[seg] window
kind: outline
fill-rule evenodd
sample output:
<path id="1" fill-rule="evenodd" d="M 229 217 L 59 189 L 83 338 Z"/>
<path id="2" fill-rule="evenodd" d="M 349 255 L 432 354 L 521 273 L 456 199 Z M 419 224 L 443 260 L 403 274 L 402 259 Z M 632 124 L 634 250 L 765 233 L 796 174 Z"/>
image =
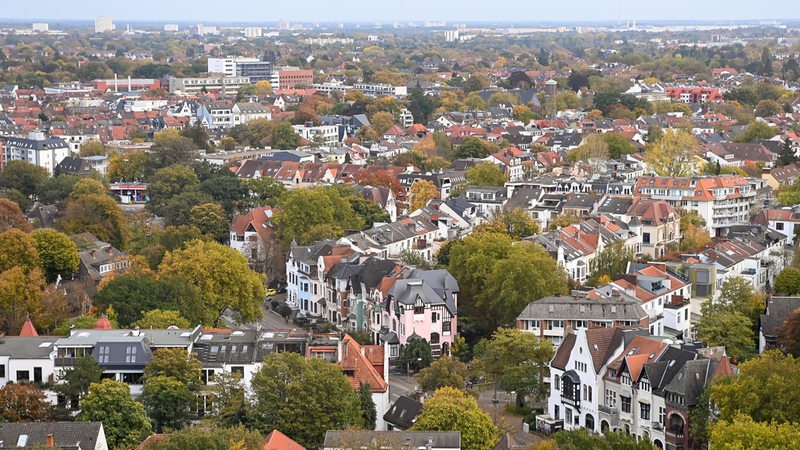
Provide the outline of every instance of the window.
<path id="1" fill-rule="evenodd" d="M 783 230 L 784 228 L 784 223 L 780 222 L 777 222 L 776 225 L 776 230 Z"/>
<path id="2" fill-rule="evenodd" d="M 592 387 L 588 385 L 583 385 L 583 400 L 586 401 L 591 402 L 592 400 Z"/>
<path id="3" fill-rule="evenodd" d="M 621 401 L 621 408 L 622 412 L 629 413 L 631 412 L 631 398 L 622 396 L 620 397 Z"/>
<path id="4" fill-rule="evenodd" d="M 617 404 L 617 392 L 610 389 L 606 389 L 605 400 L 605 404 L 606 406 L 611 408 L 615 408 Z"/>
<path id="5" fill-rule="evenodd" d="M 242 366 L 232 366 L 231 369 L 231 373 L 237 373 L 243 376 L 244 376 L 244 367 Z"/>
<path id="6" fill-rule="evenodd" d="M 137 348 L 134 346 L 128 346 L 126 349 L 126 363 L 131 363 L 136 362 L 136 358 Z"/>
<path id="7" fill-rule="evenodd" d="M 99 349 L 99 360 L 98 362 L 102 364 L 104 363 L 108 363 L 109 361 L 109 356 L 110 350 L 109 346 L 100 346 Z"/>
<path id="8" fill-rule="evenodd" d="M 34 382 L 40 383 L 43 381 L 42 378 L 42 368 L 40 367 L 34 367 L 33 372 Z"/>
<path id="9" fill-rule="evenodd" d="M 572 321 L 574 328 L 587 328 L 587 321 L 585 320 L 576 320 Z"/>
<path id="10" fill-rule="evenodd" d="M 431 314 L 431 323 L 437 323 L 437 313 L 433 312 Z"/>
<path id="11" fill-rule="evenodd" d="M 639 382 L 639 388 L 642 390 L 650 392 L 650 385 L 648 380 L 647 380 L 644 379 Z"/>
<path id="12" fill-rule="evenodd" d="M 645 244 L 650 244 L 650 233 L 643 233 L 642 237 L 644 245 Z"/>
<path id="13" fill-rule="evenodd" d="M 553 384 L 554 390 L 560 390 L 560 379 L 559 375 L 555 375 L 553 379 Z"/>
<path id="14" fill-rule="evenodd" d="M 556 328 L 563 328 L 563 321 L 561 320 L 551 320 L 550 322 L 551 328 L 550 326 L 551 329 Z"/>
<path id="15" fill-rule="evenodd" d="M 541 326 L 539 320 L 529 320 L 525 321 L 528 330 L 537 329 Z"/>
<path id="16" fill-rule="evenodd" d="M 640 418 L 643 420 L 650 420 L 650 404 L 640 403 L 640 413 L 641 411 Z"/>
<path id="17" fill-rule="evenodd" d="M 568 423 L 572 423 L 573 413 L 572 415 L 572 410 L 568 408 L 566 408 L 565 411 L 565 422 Z"/>
<path id="18" fill-rule="evenodd" d="M 623 373 L 621 376 L 621 383 L 626 385 L 630 385 L 631 383 L 631 379 L 629 374 L 627 373 Z"/>
<path id="19" fill-rule="evenodd" d="M 0 378 L 5 378 L 6 376 L 6 366 L 4 365 L 0 365 Z"/>
<path id="20" fill-rule="evenodd" d="M 31 378 L 30 377 L 29 371 L 25 370 L 24 371 L 20 370 L 21 371 L 16 371 L 16 378 L 18 382 L 21 381 L 27 381 Z"/>
<path id="21" fill-rule="evenodd" d="M 666 411 L 664 407 L 659 407 L 659 416 L 658 420 L 661 425 L 664 426 L 665 424 L 666 413 L 664 412 Z"/>

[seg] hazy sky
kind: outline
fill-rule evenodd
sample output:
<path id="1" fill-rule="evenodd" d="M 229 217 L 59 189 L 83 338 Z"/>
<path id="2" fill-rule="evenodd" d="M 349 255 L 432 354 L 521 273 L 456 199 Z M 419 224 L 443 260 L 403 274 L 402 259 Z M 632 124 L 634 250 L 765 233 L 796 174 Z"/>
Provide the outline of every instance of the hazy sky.
<path id="1" fill-rule="evenodd" d="M 289 21 L 350 22 L 444 20 L 448 22 L 471 21 L 505 21 L 510 22 L 636 20 L 706 20 L 717 21 L 790 18 L 800 16 L 792 6 L 796 0 L 690 0 L 652 1 L 610 0 L 530 1 L 515 0 L 495 1 L 465 0 L 460 1 L 426 0 L 398 0 L 390 2 L 375 0 L 316 0 L 294 1 L 272 0 L 197 0 L 185 1 L 143 0 L 125 1 L 103 0 L 2 0 L 0 18 L 41 20 L 76 19 L 91 20 L 98 15 L 111 16 L 118 25 L 131 20 L 212 22 L 217 21 L 274 22 L 284 19 Z"/>

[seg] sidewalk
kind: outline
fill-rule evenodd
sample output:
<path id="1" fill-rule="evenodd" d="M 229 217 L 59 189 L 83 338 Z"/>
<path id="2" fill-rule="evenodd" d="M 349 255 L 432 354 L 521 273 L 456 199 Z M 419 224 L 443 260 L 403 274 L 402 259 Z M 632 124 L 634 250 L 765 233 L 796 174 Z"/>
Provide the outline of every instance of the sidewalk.
<path id="1" fill-rule="evenodd" d="M 510 433 L 517 444 L 521 446 L 526 446 L 533 443 L 543 441 L 540 437 L 534 434 L 528 433 L 523 431 L 522 416 L 506 413 L 506 404 L 513 404 L 514 400 L 511 395 L 501 391 L 497 391 L 497 404 L 492 403 L 495 397 L 495 391 L 492 389 L 488 389 L 480 393 L 478 400 L 478 404 L 486 413 L 490 415 L 498 428 L 504 433 Z"/>

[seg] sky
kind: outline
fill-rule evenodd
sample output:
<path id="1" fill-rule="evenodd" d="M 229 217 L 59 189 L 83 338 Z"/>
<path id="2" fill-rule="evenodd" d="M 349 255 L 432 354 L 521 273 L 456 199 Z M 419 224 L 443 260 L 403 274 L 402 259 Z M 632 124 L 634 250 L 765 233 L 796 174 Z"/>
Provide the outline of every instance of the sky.
<path id="1" fill-rule="evenodd" d="M 796 0 L 673 0 L 667 2 L 622 0 L 573 0 L 565 2 L 550 0 L 516 0 L 494 1 L 466 0 L 456 1 L 438 0 L 397 0 L 390 2 L 375 0 L 308 0 L 297 2 L 278 0 L 234 0 L 226 2 L 217 0 L 166 1 L 162 0 L 136 0 L 132 2 L 107 0 L 31 0 L 23 1 L 3 0 L 0 10 L 0 19 L 57 20 L 93 20 L 95 16 L 110 16 L 117 25 L 129 21 L 188 22 L 233 22 L 272 23 L 282 20 L 301 22 L 401 22 L 433 20 L 451 23 L 484 21 L 501 22 L 562 22 L 625 21 L 635 19 L 639 21 L 725 21 L 791 18 L 800 16 L 791 6 Z"/>

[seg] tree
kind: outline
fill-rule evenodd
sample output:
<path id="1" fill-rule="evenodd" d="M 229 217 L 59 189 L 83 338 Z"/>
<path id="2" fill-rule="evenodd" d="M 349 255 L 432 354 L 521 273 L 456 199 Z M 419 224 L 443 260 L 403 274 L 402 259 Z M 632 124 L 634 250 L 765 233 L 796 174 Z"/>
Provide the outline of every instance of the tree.
<path id="1" fill-rule="evenodd" d="M 720 292 L 720 297 L 719 301 L 726 310 L 738 311 L 748 318 L 752 324 L 757 324 L 761 313 L 765 310 L 764 298 L 761 294 L 757 294 L 753 288 L 751 283 L 739 276 L 735 276 L 730 278 L 723 283 Z"/>
<path id="2" fill-rule="evenodd" d="M 697 328 L 697 338 L 709 346 L 724 346 L 728 355 L 738 361 L 744 360 L 755 351 L 755 335 L 752 329 L 752 324 L 747 316 L 738 311 L 715 308 L 708 302 L 702 306 L 702 316 Z"/>
<path id="3" fill-rule="evenodd" d="M 214 385 L 211 387 L 214 397 L 213 397 L 216 411 L 214 415 L 218 425 L 223 426 L 230 427 L 242 425 L 247 423 L 248 407 L 249 406 L 245 398 L 244 389 L 242 381 L 242 374 L 235 372 L 220 372 L 213 376 Z"/>
<path id="4" fill-rule="evenodd" d="M 415 211 L 427 205 L 430 200 L 438 200 L 440 197 L 440 192 L 433 182 L 426 180 L 417 180 L 412 185 L 409 191 L 409 193 L 411 200 L 410 211 Z"/>
<path id="5" fill-rule="evenodd" d="M 108 195 L 108 192 L 105 186 L 100 181 L 90 178 L 82 178 L 73 185 L 73 188 L 68 198 L 75 199 L 88 195 L 96 194 L 97 195 Z"/>
<path id="6" fill-rule="evenodd" d="M 139 151 L 111 157 L 108 161 L 107 175 L 109 180 L 117 181 L 124 180 L 130 181 L 141 180 L 145 177 L 147 171 L 148 155 L 144 151 Z"/>
<path id="7" fill-rule="evenodd" d="M 41 266 L 48 282 L 52 282 L 56 280 L 59 275 L 67 277 L 78 271 L 80 260 L 77 245 L 65 234 L 55 230 L 47 228 L 42 228 L 33 232 L 32 236 L 35 241 L 35 245 L 41 260 Z"/>
<path id="8" fill-rule="evenodd" d="M 493 215 L 491 221 L 479 225 L 473 229 L 473 233 L 493 232 L 494 233 L 507 234 L 512 237 L 515 241 L 538 234 L 541 230 L 539 225 L 527 212 L 520 208 L 514 208 L 500 210 Z"/>
<path id="9" fill-rule="evenodd" d="M 178 164 L 183 165 L 188 164 L 193 158 L 197 151 L 197 147 L 191 139 L 178 135 L 166 133 L 168 131 L 163 131 L 155 134 L 154 143 L 149 152 L 148 165 L 150 169 L 155 170 Z"/>
<path id="10" fill-rule="evenodd" d="M 451 387 L 457 389 L 464 389 L 466 380 L 468 375 L 468 368 L 466 364 L 455 358 L 450 356 L 444 356 L 431 363 L 429 367 L 422 369 L 416 376 L 417 381 L 422 389 L 426 392 L 433 392 L 443 387 Z"/>
<path id="11" fill-rule="evenodd" d="M 209 137 L 207 129 L 200 121 L 196 121 L 194 125 L 188 126 L 180 130 L 180 135 L 187 138 L 191 139 L 191 140 L 197 148 L 207 150 L 209 149 Z"/>
<path id="12" fill-rule="evenodd" d="M 759 121 L 752 121 L 745 129 L 743 133 L 735 138 L 733 142 L 742 143 L 751 142 L 755 140 L 764 139 L 769 139 L 776 135 L 778 131 L 766 123 Z"/>
<path id="13" fill-rule="evenodd" d="M 80 145 L 80 157 L 100 156 L 104 156 L 106 153 L 104 145 L 100 141 L 96 140 L 90 140 Z"/>
<path id="14" fill-rule="evenodd" d="M 512 115 L 515 119 L 527 124 L 537 116 L 528 106 L 524 105 L 515 105 L 512 110 Z"/>
<path id="15" fill-rule="evenodd" d="M 491 94 L 487 100 L 487 106 L 504 105 L 509 106 L 518 105 L 520 102 L 520 98 L 516 95 L 511 92 L 505 91 L 499 91 Z"/>
<path id="16" fill-rule="evenodd" d="M 0 232 L 0 272 L 6 271 L 15 268 L 20 268 L 23 272 L 28 273 L 37 268 L 41 267 L 41 259 L 36 245 L 36 241 L 31 235 L 16 228 L 12 228 L 4 231 Z"/>
<path id="17" fill-rule="evenodd" d="M 382 136 L 386 131 L 394 125 L 394 116 L 389 112 L 383 111 L 379 111 L 370 116 L 370 125 L 375 132 L 378 136 Z"/>
<path id="18" fill-rule="evenodd" d="M 185 349 L 179 348 L 164 348 L 156 351 L 153 356 L 144 369 L 144 378 L 146 381 L 152 378 L 161 377 L 170 377 L 191 388 L 195 388 L 200 381 L 201 371 L 201 364 L 192 354 L 188 354 Z"/>
<path id="19" fill-rule="evenodd" d="M 645 148 L 644 159 L 649 168 L 659 176 L 674 177 L 682 177 L 694 175 L 697 171 L 700 158 L 700 149 L 695 137 L 685 131 L 672 131 L 664 134 L 663 138 Z"/>
<path id="20" fill-rule="evenodd" d="M 436 391 L 423 405 L 422 411 L 411 429 L 413 431 L 460 431 L 462 447 L 466 449 L 483 450 L 488 450 L 494 447 L 499 436 L 499 431 L 495 426 L 488 414 L 481 410 L 474 398 L 457 389 L 445 387 Z"/>
<path id="21" fill-rule="evenodd" d="M 49 177 L 48 171 L 44 168 L 21 160 L 11 160 L 6 163 L 5 167 L 0 174 L 0 187 L 17 190 L 23 193 L 27 197 L 33 196 L 36 192 L 36 187 Z"/>
<path id="22" fill-rule="evenodd" d="M 118 205 L 111 197 L 104 195 L 91 194 L 69 201 L 63 216 L 58 225 L 66 234 L 77 234 L 85 232 L 91 233 L 101 241 L 111 243 L 114 247 L 124 250 L 127 246 L 130 231 L 127 221 Z"/>
<path id="23" fill-rule="evenodd" d="M 549 66 L 549 56 L 548 52 L 543 48 L 545 47 L 540 47 L 539 51 L 536 57 L 537 62 L 541 65 L 544 66 Z"/>
<path id="24" fill-rule="evenodd" d="M 762 50 L 761 55 L 761 65 L 760 70 L 762 76 L 769 77 L 773 77 L 772 57 L 769 48 L 765 46 Z"/>
<path id="25" fill-rule="evenodd" d="M 714 448 L 734 448 L 742 450 L 778 450 L 800 446 L 800 431 L 795 424 L 771 422 L 764 422 L 756 421 L 745 415 L 739 415 L 730 420 L 722 420 L 715 423 L 712 428 L 710 438 Z"/>
<path id="26" fill-rule="evenodd" d="M 296 149 L 300 143 L 300 137 L 294 130 L 290 122 L 286 121 L 281 121 L 274 127 L 270 141 L 271 147 L 277 149 Z"/>
<path id="27" fill-rule="evenodd" d="M 39 268 L 34 268 L 27 272 L 21 267 L 13 267 L 0 273 L 0 329 L 7 334 L 17 335 L 28 315 L 34 323 L 45 323 L 45 317 L 49 315 L 47 308 L 55 305 L 45 305 L 42 301 L 42 296 L 45 286 L 44 276 Z"/>
<path id="28" fill-rule="evenodd" d="M 512 325 L 518 315 L 533 298 L 541 298 L 551 295 L 568 293 L 565 274 L 551 256 L 539 245 L 529 242 L 519 242 L 507 249 L 505 256 L 489 263 L 492 267 L 482 286 L 472 298 L 470 302 L 466 300 L 462 301 L 468 316 L 471 320 L 480 319 L 478 323 L 486 331 L 493 330 L 501 326 Z M 456 272 L 463 274 L 463 256 L 460 251 L 467 249 L 467 246 L 459 246 L 451 257 L 451 266 L 458 268 L 453 274 L 458 280 L 461 287 L 461 280 L 456 276 Z M 483 315 L 477 312 L 483 310 Z"/>
<path id="29" fill-rule="evenodd" d="M 253 399 L 250 419 L 254 427 L 266 433 L 274 429 L 279 429 L 305 447 L 318 447 L 322 444 L 326 430 L 344 429 L 350 426 L 362 427 L 363 421 L 359 398 L 340 368 L 319 358 L 306 359 L 298 353 L 271 353 L 266 357 L 260 370 L 254 374 L 251 384 Z"/>
<path id="30" fill-rule="evenodd" d="M 190 328 L 191 325 L 188 320 L 182 317 L 179 311 L 171 310 L 166 310 L 154 309 L 145 312 L 139 320 L 133 323 L 133 326 L 143 329 L 153 328 L 154 329 L 166 329 L 172 326 L 179 328 Z"/>
<path id="31" fill-rule="evenodd" d="M 370 430 L 374 430 L 376 426 L 377 414 L 376 407 L 372 397 L 372 392 L 368 383 L 360 383 L 358 391 L 358 395 L 365 429 Z"/>
<path id="32" fill-rule="evenodd" d="M 420 123 L 424 124 L 428 123 L 432 114 L 441 104 L 440 97 L 425 95 L 424 90 L 418 86 L 410 89 L 407 98 L 409 111 L 411 112 L 415 123 Z"/>
<path id="33" fill-rule="evenodd" d="M 150 197 L 148 204 L 148 209 L 152 210 L 155 214 L 163 215 L 162 209 L 167 204 L 170 199 L 199 185 L 199 179 L 193 170 L 187 167 L 180 165 L 175 165 L 158 170 L 152 182 L 148 184 L 148 193 Z"/>
<path id="34" fill-rule="evenodd" d="M 51 406 L 47 401 L 43 390 L 36 386 L 24 384 L 17 384 L 9 383 L 0 389 L 0 417 L 6 422 L 37 422 L 50 420 L 51 415 Z"/>
<path id="35" fill-rule="evenodd" d="M 71 409 L 77 409 L 80 401 L 88 392 L 91 384 L 100 382 L 101 377 L 104 369 L 90 356 L 84 356 L 76 359 L 74 365 L 63 372 L 59 378 L 59 383 L 55 385 L 55 390 L 60 394 L 65 396 L 69 400 Z"/>
<path id="36" fill-rule="evenodd" d="M 776 276 L 775 281 L 774 289 L 777 294 L 786 295 L 796 295 L 800 293 L 800 268 L 792 267 L 786 267 Z"/>
<path id="37" fill-rule="evenodd" d="M 783 109 L 779 103 L 774 100 L 769 99 L 765 99 L 760 101 L 755 107 L 754 114 L 758 117 L 767 117 L 780 114 L 783 112 Z"/>
<path id="38" fill-rule="evenodd" d="M 719 411 L 719 418 L 724 421 L 734 420 L 738 414 L 743 414 L 758 422 L 797 423 L 800 419 L 800 391 L 794 388 L 800 381 L 800 361 L 789 355 L 785 355 L 777 350 L 770 350 L 753 359 L 739 364 L 739 376 L 720 379 L 711 386 L 711 400 L 716 404 Z M 712 430 L 712 441 L 714 436 Z"/>
<path id="39" fill-rule="evenodd" d="M 463 139 L 459 145 L 455 148 L 453 156 L 454 159 L 463 158 L 482 158 L 488 155 L 482 142 L 479 138 L 472 136 L 468 136 Z"/>
<path id="40" fill-rule="evenodd" d="M 690 417 L 689 424 L 690 428 L 689 433 L 693 444 L 692 447 L 696 449 L 708 448 L 710 429 L 716 413 L 714 405 L 712 405 L 710 398 L 711 390 L 708 384 L 702 391 L 697 401 L 696 405 L 690 412 Z"/>
<path id="41" fill-rule="evenodd" d="M 197 227 L 203 233 L 221 243 L 227 241 L 229 232 L 229 222 L 225 214 L 223 207 L 217 203 L 205 203 L 193 207 L 189 213 L 190 221 L 190 225 Z"/>
<path id="42" fill-rule="evenodd" d="M 264 446 L 264 438 L 257 430 L 249 430 L 240 425 L 229 428 L 225 427 L 204 425 L 184 428 L 168 435 L 162 440 L 158 440 L 148 446 L 148 450 L 261 450 Z"/>
<path id="43" fill-rule="evenodd" d="M 624 155 L 635 153 L 636 149 L 631 143 L 629 139 L 618 133 L 604 133 L 602 135 L 604 140 L 608 147 L 609 157 L 612 159 L 617 159 Z"/>
<path id="44" fill-rule="evenodd" d="M 289 244 L 294 240 L 301 245 L 307 245 L 317 240 L 331 238 L 337 238 L 343 235 L 345 229 L 362 229 L 363 225 L 353 212 L 351 205 L 341 195 L 341 191 L 332 187 L 309 189 L 298 189 L 287 191 L 281 198 L 278 211 L 273 220 L 277 228 L 278 233 L 284 246 L 288 248 Z"/>
<path id="45" fill-rule="evenodd" d="M 404 368 L 410 371 L 418 371 L 430 365 L 433 360 L 433 358 L 430 344 L 423 338 L 412 335 L 408 340 L 401 353 L 397 361 L 397 366 Z"/>
<path id="46" fill-rule="evenodd" d="M 260 303 L 266 296 L 263 279 L 249 268 L 247 260 L 241 253 L 221 244 L 196 240 L 188 244 L 186 248 L 167 253 L 159 269 L 160 275 L 182 278 L 199 289 L 201 323 L 217 326 L 226 310 L 230 310 L 238 322 L 252 321 L 261 317 Z"/>
<path id="47" fill-rule="evenodd" d="M 243 184 L 249 191 L 251 201 L 254 201 L 256 206 L 271 205 L 273 206 L 277 204 L 283 194 L 286 190 L 285 186 L 280 182 L 270 177 L 261 177 L 259 178 L 242 180 Z"/>
<path id="48" fill-rule="evenodd" d="M 579 71 L 572 70 L 568 78 L 567 83 L 571 90 L 575 92 L 580 91 L 584 87 L 590 87 L 589 78 L 583 73 Z"/>
<path id="49" fill-rule="evenodd" d="M 785 353 L 790 354 L 796 358 L 800 356 L 800 308 L 798 308 L 789 315 L 778 330 L 778 336 L 777 338 L 778 348 Z"/>
<path id="50" fill-rule="evenodd" d="M 83 421 L 102 421 L 109 447 L 136 446 L 151 434 L 152 427 L 143 405 L 132 398 L 127 384 L 109 379 L 105 379 L 100 383 L 91 383 L 87 396 L 80 402 L 81 414 L 77 417 Z"/>
<path id="51" fill-rule="evenodd" d="M 530 333 L 514 328 L 500 328 L 492 335 L 491 339 L 483 344 L 476 355 L 481 369 L 504 390 L 509 392 L 516 391 L 519 405 L 523 405 L 525 397 L 530 396 L 537 402 L 546 396 L 547 386 L 543 381 L 548 369 L 548 365 L 553 356 L 553 348 L 549 341 L 540 339 Z"/>
<path id="52" fill-rule="evenodd" d="M 635 436 L 619 431 L 611 433 L 597 434 L 590 435 L 586 428 L 578 428 L 567 431 L 561 430 L 554 435 L 554 440 L 558 445 L 558 450 L 615 450 L 619 449 L 634 450 L 652 450 L 654 447 L 647 437 L 637 441 Z"/>
<path id="53" fill-rule="evenodd" d="M 587 285 L 597 286 L 600 279 L 606 277 L 614 278 L 618 275 L 625 274 L 629 262 L 635 261 L 635 253 L 633 249 L 625 245 L 625 241 L 618 240 L 602 249 L 592 261 L 591 259 L 589 270 L 591 275 L 587 281 Z"/>
<path id="54" fill-rule="evenodd" d="M 24 211 L 28 211 L 31 207 L 33 203 L 30 198 L 24 195 L 23 193 L 16 189 L 5 189 L 0 196 L 0 198 L 6 199 L 18 205 L 20 209 Z"/>
<path id="55" fill-rule="evenodd" d="M 6 198 L 0 198 L 0 231 L 4 231 L 10 228 L 16 228 L 24 232 L 31 232 L 31 225 L 27 218 L 23 213 L 19 205 L 15 202 Z"/>
<path id="56" fill-rule="evenodd" d="M 551 230 L 556 230 L 577 223 L 581 221 L 581 217 L 576 214 L 572 213 L 561 213 L 553 218 L 547 228 Z"/>
<path id="57" fill-rule="evenodd" d="M 784 141 L 778 154 L 778 158 L 775 163 L 777 167 L 793 164 L 799 160 L 795 153 L 794 149 L 792 147 L 792 141 L 787 136 Z"/>
<path id="58" fill-rule="evenodd" d="M 498 165 L 488 162 L 483 162 L 471 167 L 467 168 L 466 173 L 466 177 L 469 184 L 485 186 L 503 186 L 507 180 L 504 172 Z"/>
<path id="59" fill-rule="evenodd" d="M 598 134 L 591 134 L 583 140 L 582 144 L 577 148 L 569 151 L 567 155 L 568 162 L 577 162 L 581 161 L 590 164 L 596 172 L 600 172 L 604 169 L 605 163 L 610 158 L 609 147 L 602 135 Z"/>
<path id="60" fill-rule="evenodd" d="M 391 221 L 388 213 L 377 203 L 357 195 L 353 194 L 346 197 L 346 199 L 350 205 L 354 215 L 358 217 L 363 224 L 364 229 L 371 229 L 376 222 L 387 223 Z"/>
<path id="61" fill-rule="evenodd" d="M 199 289 L 187 281 L 179 278 L 167 276 L 157 277 L 154 273 L 147 271 L 136 271 L 119 275 L 102 285 L 99 290 L 94 296 L 95 305 L 102 310 L 112 305 L 117 313 L 120 325 L 127 327 L 142 319 L 145 311 L 156 310 L 175 310 L 180 312 L 182 317 L 189 319 L 190 323 L 200 323 L 202 319 L 202 306 Z"/>
<path id="62" fill-rule="evenodd" d="M 195 394 L 183 383 L 175 378 L 160 375 L 146 379 L 142 393 L 142 399 L 145 409 L 153 424 L 154 432 L 161 432 L 165 429 L 173 430 L 182 428 L 189 424 L 192 410 L 196 399 Z"/>

